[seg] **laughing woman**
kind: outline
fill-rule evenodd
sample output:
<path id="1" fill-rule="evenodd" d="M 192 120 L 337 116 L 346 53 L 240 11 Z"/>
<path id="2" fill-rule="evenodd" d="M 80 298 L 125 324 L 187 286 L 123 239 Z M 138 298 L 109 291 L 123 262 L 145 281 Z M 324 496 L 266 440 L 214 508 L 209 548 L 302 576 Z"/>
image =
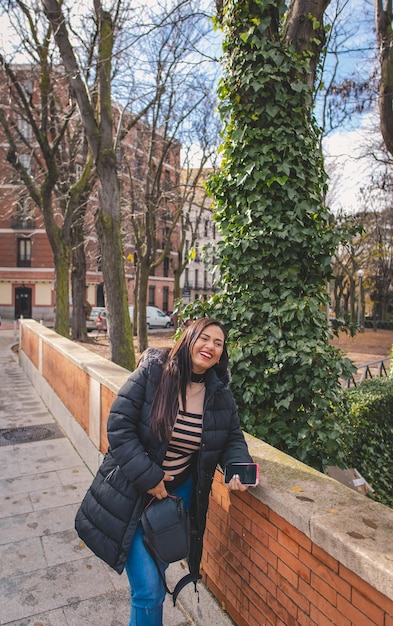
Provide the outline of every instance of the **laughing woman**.
<path id="1" fill-rule="evenodd" d="M 95 487 L 94 481 L 77 514 L 76 527 L 80 536 L 95 553 L 120 573 L 126 568 L 131 590 L 131 615 L 129 626 L 161 626 L 165 588 L 157 567 L 144 545 L 140 516 L 149 497 L 166 498 L 170 492 L 182 496 L 189 511 L 191 523 L 191 547 L 188 561 L 191 581 L 200 578 L 199 571 L 210 489 L 217 464 L 223 467 L 231 463 L 252 462 L 240 425 L 237 410 L 229 385 L 228 358 L 225 333 L 221 323 L 211 318 L 200 318 L 187 327 L 171 350 L 148 349 L 143 355 L 138 367 L 120 390 L 112 406 L 108 421 L 109 449 L 98 474 Z M 236 474 L 228 484 L 229 489 L 243 491 L 247 489 Z M 110 482 L 110 496 L 103 496 L 102 484 Z M 161 563 L 163 576 L 168 564 Z"/>

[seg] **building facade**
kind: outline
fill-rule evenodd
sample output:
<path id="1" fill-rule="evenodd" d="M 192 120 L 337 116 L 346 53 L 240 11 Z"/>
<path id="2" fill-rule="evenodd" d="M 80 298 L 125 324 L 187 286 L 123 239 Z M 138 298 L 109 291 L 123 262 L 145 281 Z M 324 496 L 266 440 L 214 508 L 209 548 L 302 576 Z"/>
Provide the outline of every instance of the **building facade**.
<path id="1" fill-rule="evenodd" d="M 185 303 L 198 299 L 206 300 L 216 291 L 219 283 L 219 275 L 216 256 L 219 236 L 213 217 L 212 200 L 207 195 L 203 183 L 211 171 L 206 169 L 203 174 L 199 174 L 193 199 L 188 210 L 187 218 L 183 222 L 184 236 L 185 240 L 184 253 L 187 263 L 181 277 L 181 288 L 182 298 Z"/>
<path id="2" fill-rule="evenodd" d="M 27 317 L 48 322 L 54 318 L 55 292 L 55 277 L 52 247 L 49 242 L 42 214 L 16 169 L 9 161 L 11 150 L 15 160 L 23 164 L 28 174 L 36 181 L 42 181 L 46 175 L 42 151 L 24 108 L 4 69 L 0 68 L 0 106 L 6 125 L 0 125 L 0 316 L 9 319 Z M 147 303 L 166 310 L 173 309 L 173 276 L 171 256 L 177 254 L 179 235 L 177 227 L 173 228 L 173 216 L 177 209 L 178 194 L 176 190 L 180 180 L 180 144 L 174 140 L 167 142 L 159 132 L 141 121 L 131 128 L 120 144 L 118 151 L 118 168 L 121 191 L 124 259 L 129 303 L 133 304 L 138 270 L 138 254 L 145 244 L 143 238 L 137 240 L 136 233 L 150 223 L 149 241 L 152 265 L 162 254 L 166 239 L 170 231 L 170 245 L 166 255 L 150 272 Z M 94 214 L 97 208 L 97 192 L 93 185 L 87 204 L 83 227 L 85 239 L 86 273 L 86 298 L 92 306 L 105 306 L 105 297 L 100 254 L 94 224 Z M 38 78 L 30 66 L 15 66 L 14 73 L 25 96 L 33 103 L 38 117 L 41 105 Z M 52 191 L 55 220 L 61 227 L 63 216 L 59 195 Z M 57 83 L 57 96 L 67 102 L 68 88 L 63 76 Z M 114 129 L 121 116 L 124 124 L 128 123 L 127 116 L 114 108 Z M 77 155 L 72 163 L 77 178 L 81 174 L 82 166 Z M 75 130 L 80 121 L 76 113 L 69 125 Z M 156 152 L 152 155 L 152 141 Z"/>

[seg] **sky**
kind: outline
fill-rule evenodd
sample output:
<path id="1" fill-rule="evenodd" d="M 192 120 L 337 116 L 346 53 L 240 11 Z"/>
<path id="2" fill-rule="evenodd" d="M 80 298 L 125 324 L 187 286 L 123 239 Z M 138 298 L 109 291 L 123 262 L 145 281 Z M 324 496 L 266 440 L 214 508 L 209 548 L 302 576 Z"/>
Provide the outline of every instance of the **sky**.
<path id="1" fill-rule="evenodd" d="M 326 169 L 330 175 L 329 192 L 327 199 L 328 204 L 334 212 L 342 210 L 351 214 L 359 208 L 359 194 L 369 184 L 371 175 L 375 172 L 376 164 L 375 160 L 368 156 L 368 147 L 371 137 L 377 145 L 381 140 L 379 129 L 379 117 L 376 101 L 370 107 L 359 113 L 345 119 L 339 128 L 327 134 L 323 141 Z M 338 43 L 338 67 L 337 82 L 344 78 L 352 79 L 357 82 L 365 81 L 375 68 L 376 58 L 375 50 L 376 44 L 373 0 L 338 0 L 344 8 L 341 20 L 343 25 L 339 28 Z M 336 58 L 331 53 L 326 64 L 332 68 Z"/>
<path id="2" fill-rule="evenodd" d="M 362 190 L 366 188 L 377 167 L 376 161 L 368 153 L 367 140 L 373 135 L 376 141 L 380 140 L 378 125 L 379 121 L 377 112 L 374 110 L 361 119 L 357 128 L 338 131 L 325 138 L 323 144 L 325 159 L 325 164 L 329 177 L 329 191 L 326 202 L 333 212 L 355 213 L 362 206 L 361 201 Z"/>

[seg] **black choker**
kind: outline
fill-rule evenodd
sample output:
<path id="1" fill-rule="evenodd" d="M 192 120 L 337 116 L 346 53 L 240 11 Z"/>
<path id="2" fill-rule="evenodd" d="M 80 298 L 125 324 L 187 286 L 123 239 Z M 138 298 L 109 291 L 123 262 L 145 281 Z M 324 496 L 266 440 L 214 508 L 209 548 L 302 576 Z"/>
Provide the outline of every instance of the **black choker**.
<path id="1" fill-rule="evenodd" d="M 200 383 L 204 382 L 205 378 L 205 373 L 201 374 L 197 374 L 193 372 L 191 374 L 191 382 L 195 382 Z"/>

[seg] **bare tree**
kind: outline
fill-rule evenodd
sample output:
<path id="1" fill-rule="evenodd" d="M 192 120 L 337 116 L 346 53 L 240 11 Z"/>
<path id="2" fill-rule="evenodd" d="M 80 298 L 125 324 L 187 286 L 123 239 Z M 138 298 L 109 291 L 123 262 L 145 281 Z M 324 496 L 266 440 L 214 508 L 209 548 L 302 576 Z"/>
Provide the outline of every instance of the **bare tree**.
<path id="1" fill-rule="evenodd" d="M 112 81 L 112 61 L 116 24 L 109 12 L 104 10 L 99 0 L 94 0 L 94 6 L 98 37 L 97 47 L 96 84 L 97 98 L 93 101 L 87 85 L 83 78 L 83 71 L 78 62 L 76 54 L 71 42 L 64 14 L 57 0 L 42 0 L 45 12 L 50 23 L 65 68 L 72 92 L 77 102 L 81 118 L 95 163 L 99 185 L 99 209 L 96 219 L 96 227 L 101 249 L 103 274 L 110 327 L 111 360 L 129 369 L 133 369 L 135 361 L 131 322 L 128 311 L 128 303 L 125 280 L 123 253 L 121 237 L 121 220 L 119 190 L 114 142 L 113 114 L 111 85 Z M 119 6 L 112 11 L 116 19 Z"/>
<path id="2" fill-rule="evenodd" d="M 8 145 L 7 158 L 18 174 L 23 187 L 22 193 L 28 193 L 42 214 L 47 234 L 53 253 L 55 273 L 55 330 L 61 334 L 69 336 L 69 271 L 71 259 L 78 248 L 80 260 L 77 265 L 82 266 L 83 242 L 76 239 L 76 228 L 84 202 L 82 198 L 91 187 L 91 166 L 87 160 L 87 152 L 82 150 L 83 134 L 74 117 L 75 106 L 68 100 L 68 85 L 60 69 L 55 66 L 53 58 L 54 48 L 48 24 L 43 14 L 36 8 L 18 0 L 12 10 L 8 9 L 8 16 L 20 45 L 29 63 L 23 65 L 12 63 L 14 51 L 9 51 L 9 59 L 1 52 L 0 57 L 3 85 L 0 109 L 0 120 Z M 83 276 L 83 287 L 80 291 L 73 289 L 73 320 L 78 320 L 78 324 L 73 322 L 73 337 L 79 339 L 86 338 L 86 328 L 84 316 L 85 280 Z M 77 180 L 76 175 L 76 153 L 83 175 Z"/>
<path id="3" fill-rule="evenodd" d="M 206 59 L 201 50 L 208 26 L 204 15 L 195 14 L 191 3 L 184 5 L 180 3 L 172 12 L 150 11 L 150 21 L 155 29 L 143 37 L 133 52 L 139 59 L 134 58 L 131 67 L 137 67 L 134 83 L 139 89 L 156 96 L 138 129 L 137 173 L 134 164 L 129 164 L 129 196 L 123 193 L 123 203 L 128 206 L 128 213 L 132 226 L 132 244 L 135 248 L 136 283 L 134 312 L 138 331 L 139 351 L 144 350 L 148 344 L 146 317 L 147 292 L 149 277 L 162 263 L 173 263 L 175 278 L 175 298 L 180 294 L 179 279 L 184 268 L 183 257 L 184 238 L 179 230 L 185 223 L 187 213 L 192 205 L 190 192 L 194 194 L 202 176 L 203 169 L 217 144 L 218 134 L 218 121 L 214 116 L 214 86 L 217 71 L 209 69 L 210 59 Z M 191 168 L 187 180 L 180 180 L 180 143 L 189 146 L 193 144 L 198 147 L 199 166 L 192 171 L 192 184 L 190 184 Z"/>

